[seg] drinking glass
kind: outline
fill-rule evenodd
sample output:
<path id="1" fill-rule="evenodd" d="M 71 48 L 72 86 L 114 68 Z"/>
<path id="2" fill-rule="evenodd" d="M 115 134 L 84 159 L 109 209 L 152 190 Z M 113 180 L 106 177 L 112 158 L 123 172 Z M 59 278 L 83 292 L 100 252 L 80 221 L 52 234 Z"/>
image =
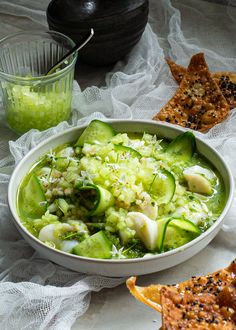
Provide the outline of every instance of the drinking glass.
<path id="1" fill-rule="evenodd" d="M 56 125 L 62 121 L 69 119 L 71 111 L 72 88 L 74 76 L 74 70 L 77 57 L 77 54 L 71 56 L 58 71 L 48 75 L 44 75 L 62 56 L 75 46 L 74 42 L 68 37 L 60 33 L 52 31 L 24 31 L 6 37 L 0 41 L 0 76 L 3 104 L 8 125 L 18 133 L 23 133 L 33 128 L 43 130 Z"/>

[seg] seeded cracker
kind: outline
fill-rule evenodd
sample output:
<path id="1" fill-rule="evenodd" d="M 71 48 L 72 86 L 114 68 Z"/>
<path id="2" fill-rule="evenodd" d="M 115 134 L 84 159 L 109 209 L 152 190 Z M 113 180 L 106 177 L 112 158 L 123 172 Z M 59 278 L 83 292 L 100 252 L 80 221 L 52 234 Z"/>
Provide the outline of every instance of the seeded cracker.
<path id="1" fill-rule="evenodd" d="M 160 111 L 160 112 L 153 117 L 154 120 L 159 120 L 168 122 L 203 132 L 208 130 L 225 119 L 229 113 L 229 106 L 216 83 L 213 79 L 206 64 L 203 53 L 200 53 L 193 56 L 186 72 L 175 95 L 171 99 Z"/>
<path id="2" fill-rule="evenodd" d="M 230 109 L 232 109 L 236 107 L 236 73 L 228 72 L 214 72 L 216 73 L 212 73 L 212 76 L 218 85 L 221 91 L 230 107 Z M 187 69 L 186 68 L 182 66 L 177 64 L 171 60 L 170 59 L 166 59 L 167 64 L 168 64 L 172 74 L 177 83 L 180 84 L 183 77 L 187 71 Z"/>
<path id="3" fill-rule="evenodd" d="M 221 311 L 220 306 L 216 304 L 216 300 L 214 295 L 204 294 L 196 296 L 190 292 L 185 294 L 183 297 L 175 288 L 170 288 L 162 288 L 161 293 L 162 315 L 162 329 L 179 329 L 186 330 L 184 329 L 199 330 L 236 330 L 236 324 L 230 319 L 226 320 L 224 315 Z"/>
<path id="4" fill-rule="evenodd" d="M 187 71 L 188 70 L 184 67 L 175 63 L 175 62 L 170 59 L 166 59 L 167 64 L 168 64 L 172 74 L 177 83 L 180 84 L 183 78 Z"/>
<path id="5" fill-rule="evenodd" d="M 136 277 L 132 277 L 127 280 L 127 285 L 130 291 L 137 299 L 158 311 L 162 313 L 162 330 L 169 329 L 174 330 L 178 329 L 205 330 L 236 330 L 236 259 L 228 267 L 205 276 L 194 276 L 187 281 L 174 285 L 152 285 L 145 287 L 135 286 Z"/>
<path id="6" fill-rule="evenodd" d="M 219 86 L 224 96 L 230 107 L 230 109 L 232 109 L 236 107 L 236 75 L 235 73 L 227 72 L 217 72 L 213 74 L 214 79 Z"/>

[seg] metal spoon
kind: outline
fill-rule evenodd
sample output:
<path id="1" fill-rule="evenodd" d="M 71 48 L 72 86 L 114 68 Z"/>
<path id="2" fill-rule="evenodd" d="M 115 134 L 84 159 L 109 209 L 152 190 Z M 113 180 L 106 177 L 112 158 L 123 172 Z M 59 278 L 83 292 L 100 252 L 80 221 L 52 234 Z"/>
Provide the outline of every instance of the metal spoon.
<path id="1" fill-rule="evenodd" d="M 85 46 L 90 40 L 93 36 L 94 34 L 94 32 L 93 28 L 91 28 L 90 35 L 85 39 L 83 43 L 74 47 L 67 53 L 55 64 L 47 71 L 46 75 L 52 74 L 55 71 L 73 54 L 77 52 Z"/>

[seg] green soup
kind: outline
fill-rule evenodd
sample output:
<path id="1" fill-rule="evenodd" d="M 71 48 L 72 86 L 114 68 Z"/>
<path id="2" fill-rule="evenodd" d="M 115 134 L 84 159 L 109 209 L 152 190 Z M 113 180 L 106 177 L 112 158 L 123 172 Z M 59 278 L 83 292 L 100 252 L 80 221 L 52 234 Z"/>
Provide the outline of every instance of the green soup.
<path id="1" fill-rule="evenodd" d="M 225 189 L 222 178 L 214 167 L 204 157 L 197 153 L 194 135 L 189 132 L 179 135 L 174 141 L 167 141 L 146 133 L 129 135 L 125 133 L 117 133 L 107 124 L 95 119 L 75 142 L 62 145 L 42 156 L 31 169 L 19 187 L 17 203 L 19 216 L 24 226 L 34 235 L 47 245 L 66 252 L 93 258 L 111 259 L 119 259 L 143 257 L 147 254 L 158 254 L 176 248 L 189 242 L 208 229 L 220 215 L 225 205 Z"/>

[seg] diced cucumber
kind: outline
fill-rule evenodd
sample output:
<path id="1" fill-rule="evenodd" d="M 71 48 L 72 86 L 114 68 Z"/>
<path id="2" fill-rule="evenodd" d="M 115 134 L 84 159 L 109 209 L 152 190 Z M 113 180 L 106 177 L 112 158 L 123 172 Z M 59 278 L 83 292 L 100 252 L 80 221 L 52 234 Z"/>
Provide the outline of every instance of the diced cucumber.
<path id="1" fill-rule="evenodd" d="M 159 252 L 163 252 L 166 249 L 173 249 L 184 244 L 185 244 L 201 234 L 201 230 L 192 222 L 186 219 L 168 218 L 162 219 L 157 221 L 158 230 L 157 245 Z"/>
<path id="2" fill-rule="evenodd" d="M 98 142 L 102 143 L 107 142 L 115 135 L 116 135 L 115 130 L 108 124 L 99 120 L 92 120 L 89 125 L 83 132 L 75 144 L 75 148 L 77 146 L 83 146 L 85 142 L 90 144 Z"/>
<path id="3" fill-rule="evenodd" d="M 42 215 L 46 212 L 47 208 L 47 203 L 45 195 L 42 187 L 40 182 L 38 178 L 35 174 L 32 174 L 28 182 L 25 187 L 21 190 L 21 196 L 18 198 L 22 199 L 21 208 L 23 208 L 19 211 L 22 212 L 28 217 L 33 218 L 41 218 Z"/>
<path id="4" fill-rule="evenodd" d="M 110 192 L 102 187 L 97 185 L 90 184 L 86 186 L 82 186 L 79 184 L 75 186 L 81 192 L 80 196 L 80 200 L 81 202 L 89 211 L 87 215 L 89 216 L 96 215 L 102 215 L 106 210 L 108 208 L 114 204 L 114 198 Z M 85 194 L 82 193 L 84 192 Z"/>
<path id="5" fill-rule="evenodd" d="M 117 154 L 122 156 L 122 154 L 125 158 L 127 155 L 131 155 L 129 156 L 134 157 L 141 158 L 142 156 L 139 152 L 132 148 L 122 145 L 121 145 L 117 144 L 119 145 L 114 145 L 114 150 L 115 150 Z"/>
<path id="6" fill-rule="evenodd" d="M 163 204 L 169 203 L 172 199 L 174 195 L 176 187 L 175 179 L 172 173 L 166 170 L 162 169 L 156 174 L 150 186 L 149 193 L 153 195 L 154 195 L 158 205 Z"/>
<path id="7" fill-rule="evenodd" d="M 92 258 L 108 259 L 111 258 L 112 243 L 111 242 L 106 236 L 104 232 L 103 231 L 99 231 L 83 241 L 76 246 L 74 247 L 73 252 L 75 254 L 81 256 Z"/>
<path id="8" fill-rule="evenodd" d="M 196 143 L 194 134 L 191 132 L 186 132 L 176 137 L 169 145 L 166 150 L 166 153 L 172 157 L 174 157 L 176 161 L 187 161 L 191 159 L 195 151 L 196 147 Z"/>
<path id="9" fill-rule="evenodd" d="M 65 170 L 69 165 L 71 161 L 73 154 L 74 156 L 74 151 L 72 147 L 68 146 L 65 146 L 64 148 L 57 152 L 55 156 L 55 160 L 54 164 L 55 168 L 61 171 Z"/>

